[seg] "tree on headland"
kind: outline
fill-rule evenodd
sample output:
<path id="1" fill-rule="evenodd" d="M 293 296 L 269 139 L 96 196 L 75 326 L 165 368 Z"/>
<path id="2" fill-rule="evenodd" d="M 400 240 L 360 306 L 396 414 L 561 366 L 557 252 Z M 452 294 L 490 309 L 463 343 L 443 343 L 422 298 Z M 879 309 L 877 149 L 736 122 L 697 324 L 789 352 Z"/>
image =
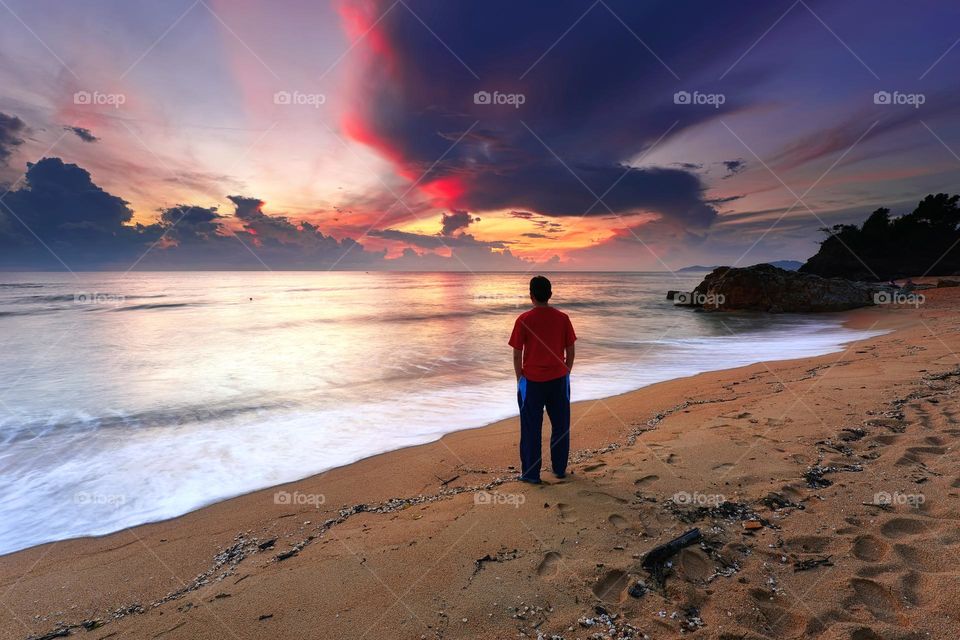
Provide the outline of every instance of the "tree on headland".
<path id="1" fill-rule="evenodd" d="M 954 275 L 960 272 L 960 195 L 936 194 L 927 195 L 911 213 L 891 219 L 889 208 L 879 208 L 860 226 L 853 224 L 841 224 L 822 229 L 827 235 L 816 254 L 801 267 L 799 271 L 827 277 L 840 277 L 862 280 L 882 280 L 929 275 Z"/>

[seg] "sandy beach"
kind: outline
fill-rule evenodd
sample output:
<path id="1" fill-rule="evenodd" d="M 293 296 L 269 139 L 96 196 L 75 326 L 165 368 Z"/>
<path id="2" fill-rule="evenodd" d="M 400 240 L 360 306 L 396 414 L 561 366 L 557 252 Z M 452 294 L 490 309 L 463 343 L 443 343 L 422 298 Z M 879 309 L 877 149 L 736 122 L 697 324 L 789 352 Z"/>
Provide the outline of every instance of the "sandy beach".
<path id="1" fill-rule="evenodd" d="M 821 358 L 764 363 L 667 382 L 611 398 L 580 403 L 573 408 L 573 475 L 535 487 L 516 482 L 517 419 L 451 434 L 434 443 L 383 454 L 303 480 L 216 504 L 178 518 L 100 537 L 53 543 L 0 557 L 0 637 L 20 640 L 39 637 L 200 639 L 205 638 L 590 638 L 822 638 L 849 640 L 955 638 L 960 620 L 960 466 L 955 445 L 960 434 L 960 289 L 927 290 L 923 306 L 862 310 L 849 315 L 850 324 L 892 331 Z M 680 551 L 658 579 L 640 566 L 644 553 L 696 526 L 703 540 Z"/>

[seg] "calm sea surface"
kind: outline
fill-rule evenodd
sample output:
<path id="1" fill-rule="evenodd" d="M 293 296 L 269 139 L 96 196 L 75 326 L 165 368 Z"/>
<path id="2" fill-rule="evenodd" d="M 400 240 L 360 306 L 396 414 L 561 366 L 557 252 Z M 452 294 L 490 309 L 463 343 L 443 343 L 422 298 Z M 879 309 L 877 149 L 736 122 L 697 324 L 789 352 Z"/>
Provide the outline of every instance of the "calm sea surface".
<path id="1" fill-rule="evenodd" d="M 204 273 L 66 274 L 1 274 L 0 283 L 0 554 L 57 539 L 104 533 L 181 514 L 212 502 L 296 479 L 384 451 L 430 441 L 452 431 L 479 426 L 517 413 L 510 349 L 506 344 L 515 316 L 528 308 L 527 275 L 509 274 L 208 272 Z M 875 334 L 843 328 L 839 316 L 780 316 L 700 313 L 674 307 L 663 298 L 668 289 L 692 290 L 703 274 L 556 274 L 554 303 L 570 315 L 580 338 L 572 384 L 574 401 L 609 396 L 667 379 L 766 360 L 802 357 L 840 350 L 846 342 Z"/>

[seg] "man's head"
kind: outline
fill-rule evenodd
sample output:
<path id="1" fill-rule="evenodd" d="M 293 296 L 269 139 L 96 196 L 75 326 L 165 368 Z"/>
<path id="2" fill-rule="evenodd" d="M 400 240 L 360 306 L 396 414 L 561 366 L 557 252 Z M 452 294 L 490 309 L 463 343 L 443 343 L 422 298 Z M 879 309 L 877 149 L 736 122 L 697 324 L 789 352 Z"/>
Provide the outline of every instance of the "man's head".
<path id="1" fill-rule="evenodd" d="M 535 303 L 546 304 L 552 296 L 552 287 L 550 282 L 546 277 L 540 276 L 535 276 L 530 281 L 530 292 L 531 298 Z"/>

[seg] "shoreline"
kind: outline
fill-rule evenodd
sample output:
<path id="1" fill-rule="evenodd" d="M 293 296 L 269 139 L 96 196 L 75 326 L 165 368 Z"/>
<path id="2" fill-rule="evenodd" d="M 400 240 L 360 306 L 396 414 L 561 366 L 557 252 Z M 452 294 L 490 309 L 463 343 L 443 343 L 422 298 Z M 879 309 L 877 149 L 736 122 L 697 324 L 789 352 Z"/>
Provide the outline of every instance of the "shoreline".
<path id="1" fill-rule="evenodd" d="M 400 520 L 409 534 L 428 513 L 408 522 L 407 512 L 463 508 L 461 495 L 499 488 L 521 489 L 514 496 L 564 489 L 596 472 L 583 462 L 630 448 L 641 436 L 649 453 L 665 443 L 667 435 L 658 429 L 664 420 L 706 405 L 732 403 L 737 395 L 733 388 L 770 372 L 831 366 L 833 353 L 815 357 L 759 363 L 670 380 L 607 398 L 577 402 L 573 411 L 575 431 L 571 461 L 577 469 L 571 482 L 556 482 L 528 490 L 512 479 L 515 451 L 510 441 L 515 439 L 515 418 L 449 433 L 437 440 L 371 456 L 295 482 L 277 485 L 209 505 L 177 517 L 98 537 L 77 538 L 31 547 L 0 557 L 0 583 L 17 587 L 10 600 L 30 609 L 25 626 L 7 637 L 21 637 L 90 619 L 110 620 L 104 615 L 135 602 L 146 612 L 120 615 L 109 626 L 136 625 L 180 601 L 221 584 L 233 584 L 231 577 L 244 573 L 252 562 L 250 577 L 272 572 L 289 560 L 315 554 L 328 544 L 333 527 L 349 528 L 353 520 L 389 517 L 388 524 Z M 849 343 L 841 358 L 853 349 L 902 341 L 905 333 L 919 325 L 914 315 L 869 308 L 848 313 L 847 324 L 858 329 L 881 323 L 893 333 Z M 57 617 L 51 613 L 65 608 L 43 598 L 53 584 L 64 585 L 79 615 Z M 305 504 L 275 504 L 275 494 L 287 490 L 306 496 L 324 496 L 318 509 Z M 95 594 L 86 593 L 79 587 L 95 578 L 99 587 Z M 430 527 L 442 528 L 449 520 L 431 517 Z M 215 559 L 231 548 L 236 555 L 221 562 Z M 351 543 L 339 548 L 349 562 Z M 486 562 L 500 562 L 496 549 Z M 717 397 L 701 397 L 704 390 L 714 391 Z M 216 580 L 222 570 L 231 575 Z M 496 513 L 499 520 L 512 514 Z"/>
<path id="2" fill-rule="evenodd" d="M 435 439 L 375 453 L 293 480 L 263 487 L 232 496 L 214 499 L 180 514 L 155 520 L 149 520 L 101 534 L 82 535 L 39 543 L 20 549 L 0 554 L 0 561 L 9 556 L 48 545 L 77 541 L 102 539 L 126 530 L 172 522 L 196 512 L 216 505 L 259 493 L 283 489 L 374 458 L 436 443 L 454 434 L 487 428 L 518 421 L 517 414 L 475 426 L 460 428 L 443 434 Z M 713 373 L 734 371 L 747 367 L 763 364 L 773 364 L 827 356 L 841 352 L 852 343 L 871 339 L 877 335 L 841 343 L 841 348 L 818 355 L 780 360 L 761 360 L 743 365 L 708 370 L 650 383 L 643 386 L 608 395 L 580 400 L 572 403 L 571 410 L 578 405 L 603 401 L 644 391 L 665 383 L 682 381 Z M 839 326 L 859 330 L 872 331 L 879 321 L 870 322 L 866 319 L 883 311 L 876 309 L 866 315 L 864 308 L 845 312 L 822 313 L 817 315 L 843 319 Z M 883 319 L 892 327 L 877 329 L 882 331 L 891 332 L 896 330 L 894 318 L 888 315 Z M 549 422 L 545 416 L 545 430 L 549 430 Z M 677 309 L 682 313 L 691 311 Z M 576 452 L 571 448 L 571 456 Z"/>

